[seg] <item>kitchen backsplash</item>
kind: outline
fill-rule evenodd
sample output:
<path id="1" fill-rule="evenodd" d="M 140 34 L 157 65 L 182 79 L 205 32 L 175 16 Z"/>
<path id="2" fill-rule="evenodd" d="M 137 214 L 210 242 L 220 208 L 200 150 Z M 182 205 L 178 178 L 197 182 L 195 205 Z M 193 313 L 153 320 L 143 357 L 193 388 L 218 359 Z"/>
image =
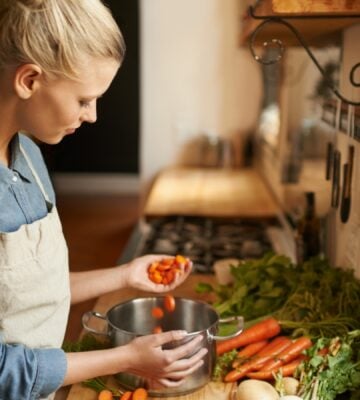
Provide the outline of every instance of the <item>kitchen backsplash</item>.
<path id="1" fill-rule="evenodd" d="M 336 265 L 354 268 L 356 276 L 360 277 L 360 141 L 351 137 L 349 133 L 345 133 L 339 128 L 336 136 L 337 148 L 341 154 L 341 181 L 343 187 L 343 165 L 348 161 L 349 151 L 349 146 L 354 146 L 354 160 L 352 182 L 352 189 L 351 206 L 349 218 L 346 224 L 342 222 L 340 216 L 340 207 L 336 210 L 332 211 L 329 217 L 329 251 Z M 349 72 L 353 66 L 359 63 L 360 47 L 360 43 L 358 39 L 360 36 L 360 24 L 348 28 L 344 33 L 340 83 L 340 91 L 348 98 L 354 101 L 360 101 L 360 88 L 352 86 L 349 81 Z M 360 83 L 360 68 L 356 68 L 355 81 Z M 352 112 L 353 107 L 350 107 L 348 111 Z"/>
<path id="2" fill-rule="evenodd" d="M 303 214 L 304 206 L 305 192 L 314 192 L 316 196 L 316 212 L 323 222 L 324 240 L 324 250 L 333 265 L 352 268 L 360 278 L 360 138 L 349 132 L 351 124 L 354 107 L 344 107 L 334 95 L 329 102 L 321 87 L 321 76 L 303 48 L 288 48 L 283 65 L 278 67 L 281 78 L 280 82 L 273 79 L 275 70 L 264 70 L 264 85 L 273 97 L 265 98 L 257 133 L 256 160 L 257 166 L 282 206 L 284 211 L 294 225 Z M 322 67 L 336 67 L 335 80 L 339 80 L 339 91 L 346 98 L 360 102 L 360 88 L 351 85 L 349 78 L 351 68 L 359 63 L 360 47 L 360 23 L 344 31 L 342 48 L 313 50 Z M 346 207 L 341 207 L 342 203 L 341 195 L 343 190 L 344 164 L 348 162 L 350 145 L 354 150 L 354 160 L 352 178 L 352 188 L 349 217 L 345 223 L 341 218 L 341 210 L 346 212 Z M 341 155 L 339 187 L 339 204 L 335 208 L 331 202 L 333 191 L 333 171 L 326 180 L 327 162 L 327 150 L 329 145 Z M 360 82 L 360 67 L 354 73 L 355 82 Z M 271 143 L 267 139 L 268 133 L 276 133 Z M 277 105 L 279 112 L 275 115 L 273 105 Z M 266 80 L 266 74 L 272 78 Z M 265 121 L 262 129 L 261 120 Z"/>

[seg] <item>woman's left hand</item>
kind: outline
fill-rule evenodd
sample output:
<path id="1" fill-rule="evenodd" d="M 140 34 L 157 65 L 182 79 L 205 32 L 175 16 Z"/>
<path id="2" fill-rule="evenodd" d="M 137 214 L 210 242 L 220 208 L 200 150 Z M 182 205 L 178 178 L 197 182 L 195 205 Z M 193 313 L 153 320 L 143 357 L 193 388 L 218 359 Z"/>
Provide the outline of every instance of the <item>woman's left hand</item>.
<path id="1" fill-rule="evenodd" d="M 149 266 L 154 262 L 158 262 L 166 258 L 175 258 L 174 256 L 164 255 L 147 255 L 137 258 L 125 265 L 120 267 L 122 271 L 121 271 L 124 277 L 125 285 L 132 288 L 157 293 L 161 293 L 171 291 L 185 281 L 185 280 L 191 272 L 192 266 L 191 261 L 186 263 L 179 263 L 178 265 L 179 271 L 176 272 L 174 280 L 170 284 L 156 283 L 149 279 L 148 270 Z"/>

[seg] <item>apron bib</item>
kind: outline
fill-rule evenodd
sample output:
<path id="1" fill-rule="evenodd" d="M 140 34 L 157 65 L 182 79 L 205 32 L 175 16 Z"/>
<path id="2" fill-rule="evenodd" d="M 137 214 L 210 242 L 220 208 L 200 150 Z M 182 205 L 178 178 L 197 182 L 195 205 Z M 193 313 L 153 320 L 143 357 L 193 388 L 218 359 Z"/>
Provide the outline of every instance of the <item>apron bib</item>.
<path id="1" fill-rule="evenodd" d="M 55 207 L 43 218 L 30 224 L 21 226 L 17 231 L 8 233 L 0 233 L 0 330 L 5 343 L 20 343 L 33 348 L 61 348 L 64 337 L 70 305 L 70 295 L 68 257 L 68 251 L 57 211 Z M 24 150 L 21 148 L 37 183 L 41 190 L 47 203 L 51 203 L 37 174 Z"/>

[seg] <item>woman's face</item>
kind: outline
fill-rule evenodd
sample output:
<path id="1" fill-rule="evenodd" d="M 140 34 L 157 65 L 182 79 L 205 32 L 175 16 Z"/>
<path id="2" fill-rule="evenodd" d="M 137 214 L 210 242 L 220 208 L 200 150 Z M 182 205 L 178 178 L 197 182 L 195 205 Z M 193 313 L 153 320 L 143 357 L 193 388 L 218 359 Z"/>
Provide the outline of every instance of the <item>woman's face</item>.
<path id="1" fill-rule="evenodd" d="M 29 133 L 42 142 L 49 144 L 55 144 L 60 142 L 64 136 L 73 133 L 84 122 L 94 123 L 97 119 L 96 108 L 97 99 L 105 93 L 114 78 L 119 67 L 119 63 L 112 59 L 101 60 L 95 59 L 91 59 L 86 67 L 81 68 L 80 73 L 80 80 L 72 80 L 65 78 L 52 78 L 39 77 L 37 89 L 30 98 L 22 102 L 21 111 L 19 115 L 21 129 Z"/>

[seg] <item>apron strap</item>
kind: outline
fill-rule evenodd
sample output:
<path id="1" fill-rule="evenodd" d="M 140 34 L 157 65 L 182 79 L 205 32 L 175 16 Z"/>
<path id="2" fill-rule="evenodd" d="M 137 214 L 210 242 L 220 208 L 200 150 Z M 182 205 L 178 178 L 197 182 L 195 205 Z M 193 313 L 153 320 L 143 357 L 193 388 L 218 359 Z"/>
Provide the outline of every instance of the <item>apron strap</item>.
<path id="1" fill-rule="evenodd" d="M 48 208 L 49 211 L 52 207 L 52 204 L 41 181 L 31 161 L 31 160 L 24 149 L 20 143 L 20 149 L 23 155 L 26 160 L 31 171 L 35 179 L 35 180 L 39 187 L 46 201 Z"/>

